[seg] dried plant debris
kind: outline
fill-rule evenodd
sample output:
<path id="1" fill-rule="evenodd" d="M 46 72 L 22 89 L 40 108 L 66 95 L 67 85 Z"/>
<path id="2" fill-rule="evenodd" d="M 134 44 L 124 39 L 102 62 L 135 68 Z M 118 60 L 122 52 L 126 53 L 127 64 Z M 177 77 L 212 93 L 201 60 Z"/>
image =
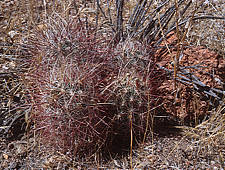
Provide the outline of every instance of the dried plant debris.
<path id="1" fill-rule="evenodd" d="M 215 17 L 215 19 L 211 20 L 203 19 L 205 20 L 197 20 L 193 22 L 189 35 L 188 33 L 188 38 L 190 42 L 196 45 L 203 45 L 219 53 L 223 58 L 224 60 L 225 54 L 224 48 L 225 46 L 225 33 L 224 29 L 225 19 L 225 14 L 224 1 L 222 0 L 206 0 L 202 5 L 200 9 L 199 7 L 198 15 L 204 15 L 208 16 L 211 15 Z M 224 19 L 216 19 L 216 17 L 221 17 Z"/>
<path id="2" fill-rule="evenodd" d="M 208 160 L 208 164 L 213 164 L 218 167 L 216 168 L 220 168 L 224 167 L 225 161 L 225 156 L 224 158 L 225 152 L 224 147 L 225 129 L 225 104 L 223 100 L 223 104 L 213 111 L 212 112 L 210 118 L 202 123 L 193 128 L 188 127 L 184 127 L 184 132 L 186 136 L 192 140 L 192 145 L 191 143 L 190 148 L 192 148 L 192 155 L 197 157 L 201 157 L 204 159 Z"/>

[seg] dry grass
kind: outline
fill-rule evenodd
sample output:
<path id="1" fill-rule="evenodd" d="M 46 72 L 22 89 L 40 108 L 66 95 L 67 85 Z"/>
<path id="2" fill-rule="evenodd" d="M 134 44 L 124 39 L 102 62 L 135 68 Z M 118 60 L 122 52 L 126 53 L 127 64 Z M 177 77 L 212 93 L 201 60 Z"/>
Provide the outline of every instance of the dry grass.
<path id="1" fill-rule="evenodd" d="M 220 163 L 223 168 L 225 159 L 224 154 L 225 156 L 225 149 L 224 151 L 225 145 L 224 141 L 225 135 L 225 110 L 224 103 L 217 107 L 219 108 L 213 110 L 208 120 L 205 121 L 193 128 L 188 127 L 184 127 L 185 132 L 184 130 L 186 136 L 192 140 L 192 145 L 189 147 L 195 147 L 192 154 L 201 157 L 207 157 L 212 160 L 209 161 L 217 160 Z"/>
<path id="2" fill-rule="evenodd" d="M 214 19 L 216 20 L 209 20 L 205 19 L 203 20 L 196 20 L 193 24 L 191 28 L 189 33 L 188 38 L 190 42 L 195 45 L 203 45 L 210 49 L 217 51 L 224 59 L 224 53 L 225 53 L 224 49 L 225 45 L 225 33 L 223 28 L 225 23 L 225 21 L 224 20 L 220 20 Z M 223 0 L 216 0 L 218 1 L 212 0 L 208 0 L 210 1 L 205 2 L 198 11 L 199 14 L 203 14 L 207 16 L 212 15 L 216 17 L 220 16 L 224 17 L 225 9 L 223 6 L 224 4 Z"/>

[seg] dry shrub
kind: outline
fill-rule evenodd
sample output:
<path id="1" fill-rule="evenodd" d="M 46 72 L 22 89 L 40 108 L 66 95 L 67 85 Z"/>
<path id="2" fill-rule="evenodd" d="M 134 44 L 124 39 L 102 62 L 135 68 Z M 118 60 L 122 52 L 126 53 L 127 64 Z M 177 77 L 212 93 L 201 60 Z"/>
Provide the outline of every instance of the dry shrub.
<path id="1" fill-rule="evenodd" d="M 211 15 L 215 17 L 221 16 L 224 19 L 210 19 L 198 20 L 194 21 L 193 25 L 192 25 L 190 33 L 188 34 L 188 38 L 191 43 L 195 45 L 202 45 L 217 52 L 219 54 L 224 57 L 225 34 L 224 29 L 224 22 L 225 24 L 224 16 L 225 8 L 223 7 L 224 5 L 224 1 L 222 0 L 208 0 L 203 2 L 203 3 L 199 1 L 201 4 L 201 6 L 198 11 L 198 14 L 207 16 Z"/>
<path id="2" fill-rule="evenodd" d="M 122 143 L 123 146 L 129 146 L 130 137 L 130 129 L 132 124 L 133 138 L 138 140 L 142 139 L 144 134 L 150 129 L 146 126 L 150 118 L 149 114 L 157 105 L 159 101 L 158 91 L 157 90 L 161 82 L 163 73 L 156 68 L 154 58 L 154 52 L 148 44 L 143 44 L 131 40 L 115 45 L 111 45 L 111 38 L 110 33 L 95 36 L 95 30 L 87 29 L 83 22 L 75 18 L 67 21 L 58 15 L 54 15 L 47 20 L 43 27 L 35 32 L 29 41 L 29 48 L 32 55 L 31 64 L 33 69 L 27 75 L 29 87 L 29 92 L 32 98 L 33 110 L 33 119 L 35 123 L 35 129 L 40 135 L 43 143 L 49 144 L 58 150 L 64 152 L 74 155 L 86 156 L 91 154 L 99 149 L 106 149 L 115 148 L 115 144 Z"/>
<path id="3" fill-rule="evenodd" d="M 207 158 L 208 162 L 213 161 L 219 160 L 219 163 L 220 161 L 222 167 L 224 167 L 224 159 L 225 161 L 224 154 L 224 148 L 225 128 L 225 111 L 224 100 L 222 104 L 216 109 L 213 110 L 208 120 L 205 121 L 193 128 L 189 127 L 185 127 L 185 133 L 192 141 L 192 145 L 190 145 L 190 148 L 192 148 L 192 156 L 197 158 L 196 159 L 202 160 L 200 159 L 202 158 Z"/>

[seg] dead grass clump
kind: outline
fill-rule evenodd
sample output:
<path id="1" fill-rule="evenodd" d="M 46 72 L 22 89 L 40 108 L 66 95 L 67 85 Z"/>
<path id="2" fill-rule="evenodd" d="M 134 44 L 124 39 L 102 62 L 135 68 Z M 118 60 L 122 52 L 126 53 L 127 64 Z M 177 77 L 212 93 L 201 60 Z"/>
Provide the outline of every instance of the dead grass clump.
<path id="1" fill-rule="evenodd" d="M 192 145 L 189 147 L 193 148 L 193 150 L 192 155 L 198 159 L 205 158 L 207 158 L 209 163 L 212 161 L 216 161 L 220 162 L 221 167 L 224 167 L 224 159 L 225 161 L 224 154 L 224 149 L 225 129 L 225 109 L 224 104 L 221 104 L 216 110 L 212 111 L 212 112 L 209 119 L 205 121 L 193 128 L 189 127 L 185 127 L 185 133 L 188 137 L 192 139 Z"/>
<path id="2" fill-rule="evenodd" d="M 200 7 L 197 14 L 199 15 L 206 16 L 210 16 L 210 15 L 215 17 L 214 19 L 210 19 L 196 20 L 191 27 L 191 30 L 188 36 L 189 41 L 194 44 L 200 46 L 198 45 L 206 46 L 206 47 L 215 51 L 220 54 L 224 58 L 225 34 L 223 27 L 224 27 L 225 20 L 224 13 L 225 13 L 224 2 L 223 0 L 208 0 L 201 4 L 201 9 Z M 216 17 L 223 17 L 223 19 L 216 19 Z"/>

